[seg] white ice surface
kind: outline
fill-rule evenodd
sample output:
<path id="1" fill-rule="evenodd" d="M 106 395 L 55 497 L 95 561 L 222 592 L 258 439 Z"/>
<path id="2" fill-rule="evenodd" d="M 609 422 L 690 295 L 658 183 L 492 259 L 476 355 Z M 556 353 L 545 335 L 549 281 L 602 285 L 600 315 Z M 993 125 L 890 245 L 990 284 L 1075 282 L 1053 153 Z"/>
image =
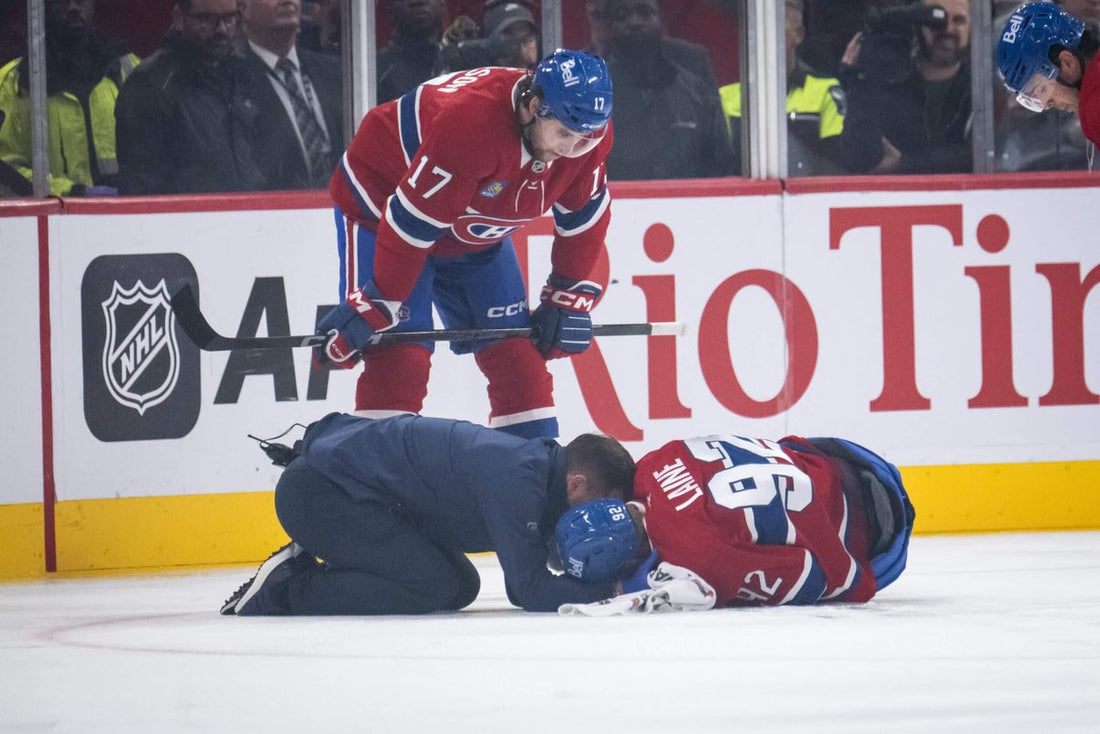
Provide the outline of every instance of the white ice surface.
<path id="1" fill-rule="evenodd" d="M 891 732 L 1100 732 L 1100 532 L 913 538 L 908 571 L 869 604 L 715 611 L 597 619 L 526 613 L 509 606 L 494 557 L 479 557 L 484 587 L 477 603 L 463 612 L 417 617 L 335 618 L 239 618 L 218 616 L 218 605 L 253 571 L 252 567 L 118 577 L 58 578 L 0 585 L 0 732 L 166 733 L 177 732 L 335 733 L 340 732 Z"/>

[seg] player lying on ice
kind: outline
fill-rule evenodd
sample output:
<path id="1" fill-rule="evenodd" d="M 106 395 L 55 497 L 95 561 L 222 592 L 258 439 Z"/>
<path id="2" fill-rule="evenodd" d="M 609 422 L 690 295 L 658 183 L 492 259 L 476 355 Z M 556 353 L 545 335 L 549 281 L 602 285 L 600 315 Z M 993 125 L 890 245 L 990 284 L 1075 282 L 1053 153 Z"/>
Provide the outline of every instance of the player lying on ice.
<path id="1" fill-rule="evenodd" d="M 604 498 L 573 507 L 563 515 L 555 529 L 556 558 L 566 574 L 585 581 L 617 580 L 617 596 L 595 603 L 561 605 L 559 613 L 596 616 L 751 605 L 809 604 L 828 601 L 865 602 L 902 573 L 915 514 L 896 467 L 867 449 L 843 439 L 787 437 L 778 442 L 724 435 L 672 441 L 638 461 L 632 502 Z"/>

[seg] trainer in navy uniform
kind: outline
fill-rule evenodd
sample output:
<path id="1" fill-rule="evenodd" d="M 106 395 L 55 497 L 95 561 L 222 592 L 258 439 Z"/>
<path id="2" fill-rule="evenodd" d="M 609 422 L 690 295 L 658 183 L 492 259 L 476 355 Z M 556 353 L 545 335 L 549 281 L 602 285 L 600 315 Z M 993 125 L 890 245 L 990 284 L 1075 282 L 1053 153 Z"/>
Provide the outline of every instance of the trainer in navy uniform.
<path id="1" fill-rule="evenodd" d="M 510 602 L 529 611 L 554 611 L 563 603 L 585 603 L 608 597 L 614 592 L 612 582 L 585 582 L 547 570 L 549 544 L 556 522 L 568 507 L 599 498 L 629 497 L 635 469 L 630 453 L 612 437 L 583 433 L 564 448 L 551 438 L 528 439 L 461 421 L 405 415 L 375 420 L 335 412 L 308 427 L 298 456 L 289 463 L 275 489 L 275 512 L 292 542 L 275 552 L 222 606 L 222 614 L 255 615 L 407 614 L 460 609 L 475 601 L 481 580 L 465 553 L 496 551 Z"/>

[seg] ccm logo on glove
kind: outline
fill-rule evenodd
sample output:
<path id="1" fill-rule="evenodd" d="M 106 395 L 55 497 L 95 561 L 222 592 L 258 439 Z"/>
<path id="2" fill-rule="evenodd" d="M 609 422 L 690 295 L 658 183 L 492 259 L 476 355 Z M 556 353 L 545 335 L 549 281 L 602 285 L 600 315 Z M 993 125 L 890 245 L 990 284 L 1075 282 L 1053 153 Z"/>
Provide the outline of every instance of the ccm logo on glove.
<path id="1" fill-rule="evenodd" d="M 394 315 L 398 309 L 393 308 L 394 303 L 383 301 L 376 302 L 366 295 L 361 288 L 353 291 L 347 296 L 346 301 L 374 331 L 382 331 L 392 327 L 396 322 Z M 379 308 L 378 304 L 382 305 L 386 308 Z"/>
<path id="2" fill-rule="evenodd" d="M 545 359 L 552 359 L 569 356 L 582 352 L 589 347 L 591 340 L 591 318 L 589 313 L 599 299 L 602 289 L 600 285 L 592 281 L 571 279 L 551 274 L 541 292 L 539 305 L 531 315 L 530 322 L 534 330 L 533 340 L 536 348 Z"/>
<path id="3" fill-rule="evenodd" d="M 561 289 L 548 283 L 542 287 L 539 302 L 544 303 L 548 302 L 555 306 L 569 310 L 589 313 L 594 308 L 602 290 L 598 284 L 590 281 L 578 281 L 569 285 L 568 289 Z"/>

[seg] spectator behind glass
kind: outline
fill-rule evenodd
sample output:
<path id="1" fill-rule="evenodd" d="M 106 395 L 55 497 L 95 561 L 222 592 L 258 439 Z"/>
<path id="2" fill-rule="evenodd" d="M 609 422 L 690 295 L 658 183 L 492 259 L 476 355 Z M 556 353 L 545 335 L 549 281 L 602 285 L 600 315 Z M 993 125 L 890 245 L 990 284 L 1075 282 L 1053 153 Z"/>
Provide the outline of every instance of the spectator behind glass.
<path id="1" fill-rule="evenodd" d="M 656 0 L 610 0 L 606 4 L 610 35 L 606 51 L 615 94 L 613 113 L 615 144 L 607 160 L 609 178 L 613 180 L 640 180 L 692 178 L 735 175 L 734 159 L 717 89 L 703 78 L 672 60 L 662 42 L 663 28 Z"/>
<path id="2" fill-rule="evenodd" d="M 116 155 L 115 106 L 120 87 L 140 60 L 128 52 L 124 43 L 110 37 L 94 20 L 95 0 L 49 0 L 46 4 L 46 57 L 47 117 L 50 194 L 57 196 L 116 195 L 119 168 Z M 21 195 L 30 195 L 33 191 L 29 64 L 18 57 L 0 68 L 0 110 L 4 113 L 0 133 L 0 160 L 26 177 L 25 185 L 9 177 L 10 186 Z"/>
<path id="3" fill-rule="evenodd" d="M 327 0 L 311 1 L 307 0 L 302 3 L 302 29 L 298 42 L 299 48 L 304 48 L 329 55 L 341 56 L 341 6 L 339 0 Z"/>
<path id="4" fill-rule="evenodd" d="M 801 0 L 787 0 L 785 11 L 785 40 L 787 79 L 786 111 L 788 123 L 788 176 L 824 175 L 841 175 L 847 172 L 842 163 L 841 133 L 843 129 L 845 102 L 844 92 L 837 79 L 813 76 L 799 60 L 798 51 L 805 35 Z M 729 125 L 737 169 L 741 170 L 740 153 L 741 125 L 741 84 L 736 83 L 720 87 L 723 108 Z"/>
<path id="5" fill-rule="evenodd" d="M 247 42 L 245 60 L 255 75 L 254 98 L 259 111 L 256 128 L 256 157 L 271 189 L 326 189 L 335 165 L 335 158 L 344 147 L 342 131 L 342 94 L 339 60 L 295 45 L 302 25 L 300 0 L 243 0 L 243 24 Z"/>
<path id="6" fill-rule="evenodd" d="M 606 15 L 606 0 L 585 0 L 585 8 L 589 31 L 589 43 L 588 50 L 601 56 L 606 55 L 610 34 L 609 24 Z"/>
<path id="7" fill-rule="evenodd" d="M 393 34 L 388 44 L 378 51 L 377 104 L 394 99 L 440 73 L 442 66 L 440 47 L 443 28 L 443 0 L 382 0 L 393 21 Z"/>
<path id="8" fill-rule="evenodd" d="M 856 33 L 841 60 L 841 78 L 849 101 L 843 135 L 853 173 L 940 173 L 972 171 L 972 157 L 970 141 L 971 81 L 969 57 L 970 17 L 968 0 L 925 0 L 921 3 L 887 4 L 894 9 L 903 8 L 909 17 L 920 14 L 924 22 L 902 21 L 897 15 L 888 15 L 867 32 Z M 893 37 L 909 42 L 910 50 L 893 51 Z M 941 28 L 932 27 L 938 14 Z M 879 146 L 866 144 L 881 139 Z"/>
<path id="9" fill-rule="evenodd" d="M 178 0 L 173 9 L 173 23 L 164 45 L 136 69 L 121 92 L 116 110 L 122 194 L 157 194 L 250 191 L 269 188 L 254 155 L 253 142 L 256 138 L 258 109 L 253 98 L 253 76 L 242 58 L 230 54 L 240 19 L 237 0 Z"/>
<path id="10" fill-rule="evenodd" d="M 997 170 L 1004 171 L 1075 170 L 1088 168 L 1091 147 L 1083 132 L 1077 114 L 1051 108 L 1042 114 L 1034 114 L 1016 103 L 1014 96 L 1007 91 L 995 68 L 993 75 L 993 84 L 995 99 L 995 132 Z M 1100 0 L 1055 0 L 1065 11 L 1083 21 L 1096 33 L 1100 30 Z M 1009 16 L 1021 4 L 1021 0 L 998 0 L 993 25 L 993 47 L 996 47 Z"/>
<path id="11" fill-rule="evenodd" d="M 458 16 L 444 34 L 441 47 L 443 71 L 453 71 L 484 66 L 500 66 L 533 69 L 541 57 L 538 28 L 532 8 L 528 3 L 509 0 L 489 0 L 485 6 L 480 29 L 468 16 Z"/>
<path id="12" fill-rule="evenodd" d="M 719 86 L 710 57 L 709 52 L 705 46 L 680 38 L 671 37 L 664 34 L 663 24 L 660 42 L 663 54 L 667 59 L 700 77 L 711 87 L 717 90 Z M 606 55 L 611 32 L 608 14 L 608 0 L 586 0 L 586 12 L 589 29 L 589 50 L 600 55 Z"/>

